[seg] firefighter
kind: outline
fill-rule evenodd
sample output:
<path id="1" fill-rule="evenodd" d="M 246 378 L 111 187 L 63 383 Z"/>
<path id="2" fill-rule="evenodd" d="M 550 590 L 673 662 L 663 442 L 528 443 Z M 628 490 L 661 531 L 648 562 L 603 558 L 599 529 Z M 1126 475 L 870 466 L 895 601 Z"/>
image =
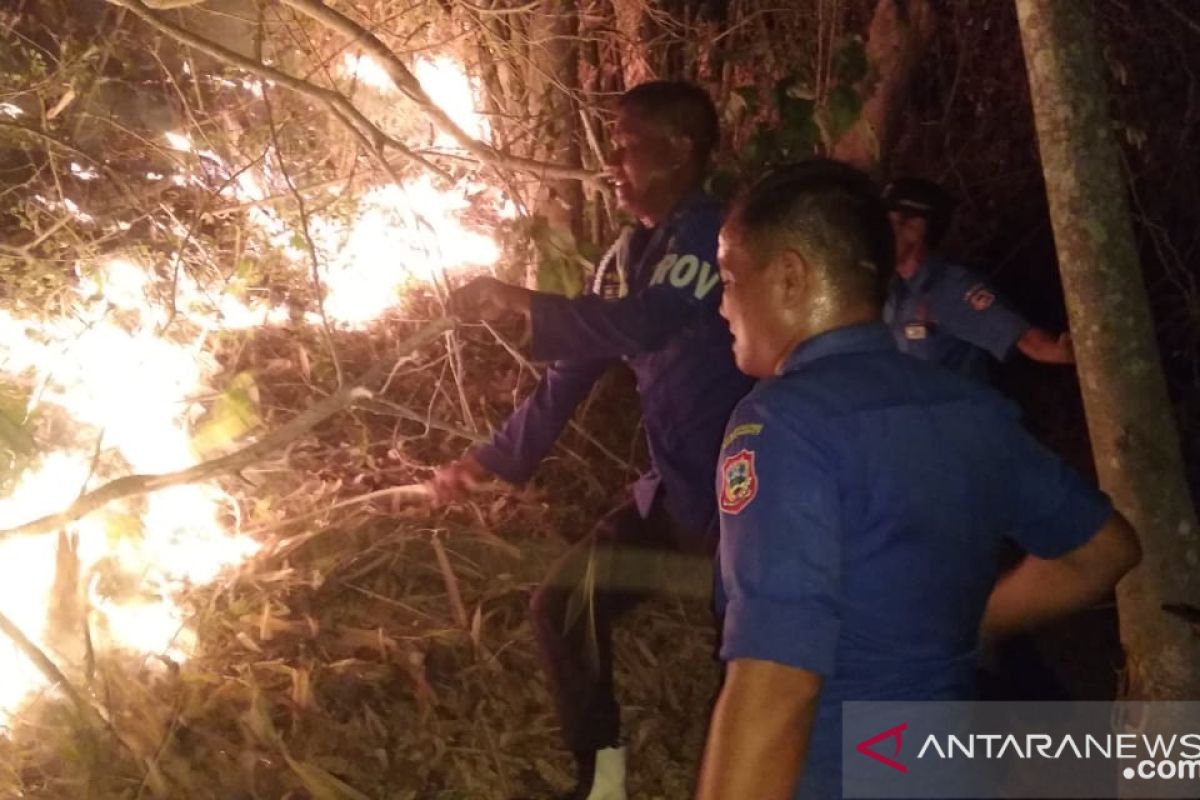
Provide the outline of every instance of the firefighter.
<path id="1" fill-rule="evenodd" d="M 969 700 L 980 636 L 997 637 L 1085 607 L 1105 595 L 1141 555 L 1135 535 L 1107 498 L 1034 441 L 1021 425 L 1017 409 L 987 385 L 900 353 L 879 312 L 893 259 L 891 232 L 875 186 L 861 172 L 836 162 L 819 160 L 777 170 L 760 181 L 734 208 L 720 235 L 723 314 L 729 321 L 738 367 L 761 381 L 738 405 L 729 422 L 716 477 L 720 524 L 719 554 L 725 680 L 713 715 L 699 787 L 699 800 L 779 800 L 841 797 L 841 703 L 854 700 Z M 1004 536 L 1012 536 L 1031 556 L 998 581 L 995 554 Z"/>
<path id="2" fill-rule="evenodd" d="M 572 797 L 602 800 L 625 799 L 625 753 L 621 743 L 618 705 L 613 690 L 611 628 L 614 619 L 642 599 L 670 588 L 674 577 L 658 569 L 663 553 L 689 554 L 710 569 L 716 534 L 712 475 L 727 415 L 752 382 L 733 365 L 728 328 L 718 314 L 721 294 L 715 244 L 723 215 L 722 205 L 701 190 L 711 152 L 718 139 L 718 118 L 709 96 L 695 85 L 665 81 L 640 84 L 620 98 L 608 167 L 620 204 L 637 222 L 624 230 L 599 265 L 590 291 L 574 299 L 524 289 L 489 278 L 476 279 L 451 296 L 451 310 L 466 319 L 516 313 L 529 317 L 532 358 L 552 363 L 539 385 L 487 444 L 436 471 L 432 484 L 439 499 L 453 499 L 476 483 L 494 477 L 518 485 L 528 480 L 594 382 L 611 364 L 622 360 L 635 372 L 651 460 L 650 469 L 632 486 L 632 497 L 610 513 L 559 559 L 531 601 L 534 626 L 566 744 L 577 760 L 579 784 Z"/>
<path id="3" fill-rule="evenodd" d="M 986 280 L 946 258 L 936 249 L 950 226 L 953 201 L 939 185 L 923 179 L 905 178 L 888 183 L 883 195 L 896 240 L 896 267 L 882 316 L 891 328 L 901 351 L 940 364 L 959 373 L 987 381 L 992 361 L 1005 361 L 1016 350 L 1035 361 L 1052 364 L 1074 364 L 1073 347 L 1068 333 L 1054 335 L 1032 324 L 1006 303 Z"/>

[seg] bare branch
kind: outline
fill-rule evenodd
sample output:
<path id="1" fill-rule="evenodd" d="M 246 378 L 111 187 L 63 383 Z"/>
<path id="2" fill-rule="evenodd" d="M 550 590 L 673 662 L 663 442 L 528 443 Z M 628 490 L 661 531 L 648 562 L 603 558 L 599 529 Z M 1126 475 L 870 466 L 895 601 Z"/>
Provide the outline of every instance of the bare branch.
<path id="1" fill-rule="evenodd" d="M 284 4 L 312 18 L 351 39 L 379 61 L 381 66 L 397 88 L 411 99 L 443 130 L 449 134 L 466 150 L 482 162 L 493 166 L 523 170 L 547 177 L 588 181 L 598 180 L 598 174 L 590 171 L 543 162 L 502 153 L 491 146 L 472 137 L 430 98 L 416 78 L 390 48 L 360 24 L 316 0 L 279 0 Z"/>
<path id="2" fill-rule="evenodd" d="M 445 171 L 418 155 L 402 142 L 388 135 L 364 116 L 347 98 L 335 91 L 321 87 L 249 58 L 163 19 L 142 0 L 106 0 L 111 4 L 127 9 L 158 31 L 184 44 L 227 64 L 273 81 L 326 107 L 355 133 L 373 144 L 371 150 L 390 172 L 390 168 L 379 149 L 384 146 L 394 148 L 423 166 L 447 177 Z M 466 134 L 429 98 L 413 75 L 385 45 L 358 24 L 322 5 L 294 0 L 282 0 L 286 4 L 336 30 L 349 36 L 382 61 L 382 65 L 399 89 L 412 98 L 430 118 L 455 138 L 463 147 L 480 161 L 495 166 L 524 170 L 541 176 L 590 181 L 598 179 L 598 175 L 592 172 L 504 154 Z"/>
<path id="3" fill-rule="evenodd" d="M 337 92 L 313 84 L 249 58 L 160 18 L 141 0 L 106 0 L 111 4 L 127 9 L 158 31 L 219 61 L 272 81 L 325 107 L 358 138 L 368 144 L 368 149 L 390 174 L 394 169 L 381 152 L 382 146 L 392 147 L 417 163 L 443 177 L 450 178 L 446 171 L 415 153 L 402 142 L 386 134 L 371 122 L 346 98 Z"/>

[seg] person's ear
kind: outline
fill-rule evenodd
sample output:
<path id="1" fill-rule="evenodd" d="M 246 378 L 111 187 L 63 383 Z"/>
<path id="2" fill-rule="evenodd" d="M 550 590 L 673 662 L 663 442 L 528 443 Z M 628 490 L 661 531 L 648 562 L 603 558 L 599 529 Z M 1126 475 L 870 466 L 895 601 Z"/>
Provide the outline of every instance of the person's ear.
<path id="1" fill-rule="evenodd" d="M 673 134 L 669 137 L 669 141 L 671 148 L 671 168 L 676 171 L 682 169 L 692 161 L 695 144 L 691 137 L 685 135 Z"/>
<path id="2" fill-rule="evenodd" d="M 799 300 L 807 291 L 811 278 L 810 267 L 803 257 L 797 251 L 790 249 L 783 249 L 778 256 L 776 262 L 779 273 L 779 289 L 784 300 L 788 306 L 796 305 Z"/>
<path id="3" fill-rule="evenodd" d="M 928 230 L 928 221 L 924 217 L 914 216 L 907 221 L 907 224 L 914 235 L 922 241 L 926 241 Z"/>

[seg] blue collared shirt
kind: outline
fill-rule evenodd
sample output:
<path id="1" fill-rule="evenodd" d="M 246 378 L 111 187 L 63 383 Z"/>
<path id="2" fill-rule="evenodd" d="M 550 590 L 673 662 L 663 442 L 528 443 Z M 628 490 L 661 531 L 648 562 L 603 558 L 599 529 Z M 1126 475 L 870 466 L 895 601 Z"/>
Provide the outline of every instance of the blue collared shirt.
<path id="1" fill-rule="evenodd" d="M 884 310 L 884 319 L 889 325 L 901 351 L 922 359 L 936 362 L 962 375 L 987 380 L 990 366 L 989 355 L 1000 361 L 1005 360 L 1023 334 L 1031 327 L 1029 322 L 1004 302 L 990 285 L 976 274 L 935 254 L 930 254 L 910 279 L 894 275 Z"/>
<path id="2" fill-rule="evenodd" d="M 721 517 L 719 556 L 725 620 L 721 658 L 768 660 L 822 674 L 823 687 L 805 775 L 796 798 L 840 797 L 840 703 L 845 700 L 960 699 L 970 697 L 979 623 L 997 574 L 998 549 L 1006 535 L 1037 557 L 1053 558 L 1085 543 L 1111 515 L 1110 501 L 1031 437 L 1020 424 L 1018 409 L 985 385 L 898 353 L 888 328 L 873 324 L 840 328 L 805 341 L 790 355 L 780 376 L 761 382 L 738 406 L 730 420 L 718 467 L 717 488 Z"/>
<path id="3" fill-rule="evenodd" d="M 475 451 L 483 466 L 514 484 L 528 480 L 596 379 L 616 360 L 624 360 L 635 372 L 652 465 L 633 487 L 639 510 L 645 515 L 662 487 L 668 512 L 689 532 L 711 537 L 715 512 L 711 478 L 727 415 L 753 383 L 735 368 L 727 325 L 718 313 L 722 290 L 716 256 L 717 235 L 724 215 L 718 201 L 699 192 L 684 199 L 661 225 L 651 228 L 638 225 L 627 228 L 599 264 L 595 281 L 586 294 L 574 299 L 548 294 L 535 294 L 531 307 L 532 353 L 534 359 L 553 362 L 538 386 L 487 445 Z"/>

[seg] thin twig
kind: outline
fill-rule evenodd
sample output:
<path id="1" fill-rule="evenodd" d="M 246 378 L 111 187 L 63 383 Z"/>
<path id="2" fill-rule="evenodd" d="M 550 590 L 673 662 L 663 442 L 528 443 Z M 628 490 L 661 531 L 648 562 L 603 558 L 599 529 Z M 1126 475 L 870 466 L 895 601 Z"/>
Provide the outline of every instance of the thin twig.
<path id="1" fill-rule="evenodd" d="M 469 628 L 469 619 L 462 598 L 457 579 L 439 535 L 435 532 L 431 538 L 431 544 L 438 562 L 455 617 L 459 626 L 464 629 Z"/>
<path id="2" fill-rule="evenodd" d="M 369 120 L 346 98 L 335 91 L 318 86 L 244 56 L 221 45 L 164 20 L 140 0 L 105 0 L 113 4 L 126 8 L 159 32 L 231 66 L 243 69 L 262 78 L 272 81 L 325 107 L 357 137 L 373 145 L 368 148 L 386 170 L 394 170 L 382 153 L 381 145 L 385 144 L 446 179 L 450 177 L 446 171 L 415 153 L 402 142 L 387 135 Z"/>
<path id="3" fill-rule="evenodd" d="M 430 98 L 416 78 L 390 48 L 363 26 L 343 14 L 316 0 L 279 0 L 284 4 L 313 19 L 325 26 L 348 37 L 376 59 L 398 90 L 412 99 L 431 120 L 480 161 L 494 166 L 518 169 L 546 177 L 592 181 L 598 177 L 595 172 L 543 162 L 502 153 L 491 146 L 472 137 L 457 124 L 447 113 Z"/>
<path id="4" fill-rule="evenodd" d="M 78 709 L 90 727 L 97 730 L 109 729 L 108 723 L 91 703 L 80 693 L 47 655 L 20 630 L 7 616 L 0 612 L 0 629 L 51 683 L 59 688 Z"/>
<path id="5" fill-rule="evenodd" d="M 270 98 L 270 89 L 265 85 L 262 91 L 263 103 L 271 138 L 282 176 L 296 204 L 302 233 L 309 258 L 312 282 L 319 314 L 322 323 L 321 327 L 326 346 L 333 364 L 337 382 L 339 388 L 344 385 L 344 375 L 340 357 L 333 339 L 332 328 L 326 310 L 324 299 L 324 291 L 320 274 L 320 261 L 315 243 L 311 234 L 308 209 L 303 196 L 297 189 L 290 172 L 283 154 Z"/>

